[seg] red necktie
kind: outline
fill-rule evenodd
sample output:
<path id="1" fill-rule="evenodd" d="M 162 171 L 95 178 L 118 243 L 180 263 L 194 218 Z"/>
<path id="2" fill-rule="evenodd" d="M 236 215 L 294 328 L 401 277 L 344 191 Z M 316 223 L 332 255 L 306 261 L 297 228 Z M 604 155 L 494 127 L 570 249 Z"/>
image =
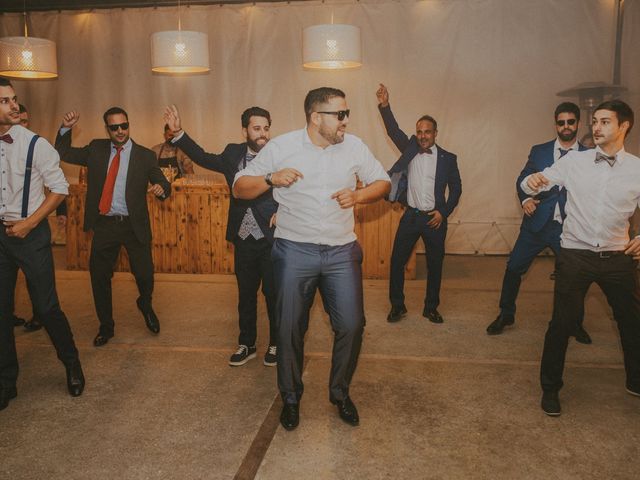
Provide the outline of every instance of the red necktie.
<path id="1" fill-rule="evenodd" d="M 11 144 L 13 143 L 13 139 L 12 138 L 9 134 L 5 134 L 5 135 L 0 136 L 0 141 L 3 141 L 9 144 Z"/>
<path id="2" fill-rule="evenodd" d="M 120 153 L 123 147 L 116 147 L 116 153 L 112 161 L 107 174 L 99 204 L 99 214 L 106 215 L 111 209 L 115 184 L 118 172 L 120 161 Z"/>

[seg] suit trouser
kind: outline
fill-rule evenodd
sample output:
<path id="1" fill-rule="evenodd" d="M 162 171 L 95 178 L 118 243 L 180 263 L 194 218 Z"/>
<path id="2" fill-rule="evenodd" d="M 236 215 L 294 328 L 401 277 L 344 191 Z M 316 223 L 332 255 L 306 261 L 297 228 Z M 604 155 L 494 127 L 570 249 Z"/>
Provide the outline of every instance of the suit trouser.
<path id="1" fill-rule="evenodd" d="M 150 243 L 143 243 L 135 236 L 129 217 L 112 217 L 100 216 L 95 225 L 90 257 L 90 274 L 95 307 L 100 324 L 99 334 L 112 337 L 114 333 L 114 324 L 112 308 L 112 288 L 111 281 L 116 263 L 121 247 L 124 246 L 127 252 L 131 269 L 136 281 L 139 293 L 138 306 L 144 313 L 151 309 L 152 296 L 154 285 L 153 264 Z"/>
<path id="2" fill-rule="evenodd" d="M 527 272 L 535 258 L 547 247 L 551 248 L 557 258 L 560 251 L 560 237 L 563 225 L 551 218 L 540 231 L 534 232 L 530 230 L 523 225 L 506 265 L 506 269 L 504 274 L 499 305 L 501 313 L 505 315 L 516 315 L 516 301 L 519 291 L 523 275 Z M 584 307 L 582 306 L 577 325 L 582 325 L 584 318 Z"/>
<path id="3" fill-rule="evenodd" d="M 357 241 L 340 246 L 330 246 L 276 239 L 272 249 L 272 254 L 276 291 L 278 347 L 277 357 L 278 386 L 284 403 L 298 403 L 303 393 L 302 371 L 304 356 L 304 337 L 308 327 L 309 314 L 318 286 L 323 296 L 325 305 L 328 310 L 334 335 L 330 381 L 330 402 L 343 401 L 349 394 L 349 386 L 356 367 L 361 345 L 364 326 L 364 317 L 361 268 L 362 251 Z"/>
<path id="4" fill-rule="evenodd" d="M 7 236 L 4 227 L 0 227 L 0 384 L 7 386 L 14 386 L 18 376 L 18 362 L 16 352 L 13 319 L 13 300 L 18 269 L 22 270 L 27 280 L 32 285 L 32 297 L 33 307 L 43 324 L 56 350 L 58 359 L 66 366 L 72 366 L 79 358 L 69 323 L 60 306 L 55 286 L 55 274 L 51 244 L 51 235 L 48 223 L 45 219 L 23 239 Z"/>
<path id="5" fill-rule="evenodd" d="M 563 385 L 562 378 L 568 341 L 573 332 L 573 328 L 579 317 L 586 293 L 592 283 L 598 284 L 606 297 L 618 326 L 624 357 L 627 385 L 636 390 L 640 390 L 640 287 L 638 279 L 637 262 L 630 256 L 619 254 L 602 259 L 598 253 L 587 250 L 562 249 L 558 257 L 554 297 L 553 315 L 546 332 L 540 372 L 541 384 L 544 391 L 558 391 Z"/>
<path id="6" fill-rule="evenodd" d="M 251 235 L 244 240 L 237 237 L 234 243 L 234 263 L 239 295 L 238 307 L 240 332 L 238 343 L 242 345 L 252 346 L 256 344 L 257 332 L 257 294 L 262 282 L 262 291 L 266 302 L 270 336 L 269 345 L 276 345 L 276 317 L 275 292 L 271 254 L 272 244 L 264 237 L 257 240 Z"/>
<path id="7" fill-rule="evenodd" d="M 432 216 L 408 207 L 399 223 L 395 236 L 391 258 L 389 296 L 392 306 L 399 306 L 404 305 L 404 269 L 420 236 L 425 244 L 427 265 L 427 277 L 426 294 L 424 303 L 427 311 L 435 311 L 440 302 L 439 298 L 445 249 L 445 243 L 447 228 L 446 218 L 437 230 L 427 225 Z"/>

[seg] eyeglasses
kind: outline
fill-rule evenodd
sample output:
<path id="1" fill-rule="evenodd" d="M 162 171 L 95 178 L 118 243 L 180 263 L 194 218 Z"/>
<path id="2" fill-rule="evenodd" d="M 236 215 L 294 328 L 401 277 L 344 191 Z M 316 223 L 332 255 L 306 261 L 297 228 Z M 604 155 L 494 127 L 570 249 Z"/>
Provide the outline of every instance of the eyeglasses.
<path id="1" fill-rule="evenodd" d="M 125 122 L 120 124 L 107 125 L 107 128 L 113 132 L 116 132 L 119 128 L 123 130 L 128 130 L 129 128 L 129 122 Z"/>
<path id="2" fill-rule="evenodd" d="M 569 119 L 567 120 L 557 120 L 556 123 L 557 126 L 560 127 L 564 126 L 565 124 L 571 126 L 575 125 L 577 121 L 576 119 Z"/>
<path id="3" fill-rule="evenodd" d="M 348 110 L 332 111 L 334 112 L 328 111 L 319 111 L 315 113 L 319 113 L 324 114 L 336 115 L 339 121 L 344 121 L 345 117 L 349 117 L 350 113 L 350 109 L 346 109 Z"/>

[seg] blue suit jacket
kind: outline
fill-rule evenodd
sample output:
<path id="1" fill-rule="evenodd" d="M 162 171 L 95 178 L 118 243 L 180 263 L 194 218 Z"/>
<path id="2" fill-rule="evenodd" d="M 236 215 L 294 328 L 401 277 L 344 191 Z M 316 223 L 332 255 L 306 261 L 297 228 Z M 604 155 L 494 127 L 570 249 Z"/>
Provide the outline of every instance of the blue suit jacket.
<path id="1" fill-rule="evenodd" d="M 238 171 L 239 167 L 247 152 L 247 144 L 228 144 L 221 154 L 207 153 L 193 140 L 186 133 L 174 144 L 197 164 L 207 169 L 219 172 L 224 176 L 231 191 L 235 175 Z M 272 216 L 277 211 L 278 205 L 273 198 L 271 188 L 255 199 L 249 200 L 236 199 L 232 194 L 230 198 L 226 239 L 232 243 L 236 238 L 239 229 L 247 209 L 250 207 L 257 223 L 265 237 L 272 244 L 275 227 L 270 227 L 269 223 Z"/>
<path id="2" fill-rule="evenodd" d="M 413 158 L 419 153 L 419 146 L 415 134 L 410 138 L 400 129 L 389 106 L 385 107 L 378 106 L 388 135 L 402 153 L 400 157 L 388 172 L 392 180 L 392 189 L 388 199 L 393 202 L 399 202 L 407 206 L 407 192 L 408 182 L 407 175 L 408 167 Z M 435 203 L 435 208 L 446 218 L 452 213 L 459 201 L 462 191 L 461 180 L 457 164 L 457 156 L 437 145 L 438 158 L 437 158 L 434 193 Z M 447 186 L 449 190 L 448 197 L 444 196 Z"/>
<path id="3" fill-rule="evenodd" d="M 556 204 L 560 203 L 562 211 L 566 203 L 566 189 L 560 190 L 557 185 L 550 190 L 539 194 L 535 198 L 540 201 L 533 215 L 529 216 L 523 215 L 522 227 L 534 232 L 539 232 L 554 214 Z M 554 164 L 554 148 L 555 140 L 533 146 L 530 152 L 527 163 L 516 180 L 516 188 L 518 196 L 521 202 L 528 198 L 533 198 L 522 190 L 520 185 L 527 176 L 541 171 Z M 588 148 L 579 143 L 579 151 L 587 150 Z"/>

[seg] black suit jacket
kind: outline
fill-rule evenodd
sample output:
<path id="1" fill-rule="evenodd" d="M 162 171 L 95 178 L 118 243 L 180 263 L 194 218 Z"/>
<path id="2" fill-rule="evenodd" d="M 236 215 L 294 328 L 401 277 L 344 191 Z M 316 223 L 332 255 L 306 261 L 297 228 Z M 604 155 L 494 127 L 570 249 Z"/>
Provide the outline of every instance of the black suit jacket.
<path id="1" fill-rule="evenodd" d="M 164 190 L 163 200 L 170 195 L 171 186 L 158 166 L 157 158 L 153 151 L 139 145 L 132 141 L 132 148 L 127 175 L 125 194 L 125 199 L 133 230 L 137 238 L 144 243 L 149 243 L 151 239 L 151 231 L 146 199 L 148 184 L 160 184 Z M 73 164 L 87 167 L 87 191 L 85 205 L 84 231 L 92 230 L 99 217 L 99 203 L 106 178 L 111 150 L 111 141 L 107 139 L 96 139 L 91 141 L 89 145 L 79 148 L 71 146 L 71 130 L 61 136 L 58 132 L 54 148 L 59 152 L 62 161 Z"/>
<path id="2" fill-rule="evenodd" d="M 419 152 L 419 147 L 415 135 L 410 138 L 400 129 L 389 106 L 385 107 L 378 106 L 388 135 L 402 153 L 400 157 L 388 173 L 393 180 L 397 179 L 397 189 L 395 184 L 392 188 L 393 198 L 390 194 L 390 200 L 402 202 L 406 206 L 407 170 L 410 162 Z M 462 191 L 461 180 L 457 164 L 457 156 L 436 145 L 438 153 L 434 188 L 435 208 L 446 218 L 452 213 L 459 201 Z M 448 187 L 448 197 L 445 196 L 445 192 Z"/>
<path id="3" fill-rule="evenodd" d="M 247 152 L 247 144 L 228 144 L 220 155 L 206 152 L 193 140 L 185 132 L 174 144 L 197 164 L 207 169 L 219 172 L 223 174 L 231 191 L 235 176 Z M 232 242 L 236 240 L 238 231 L 247 209 L 250 207 L 258 225 L 268 241 L 272 244 L 274 229 L 269 227 L 269 223 L 272 216 L 277 211 L 278 205 L 273 198 L 271 188 L 257 198 L 250 200 L 237 199 L 231 196 L 229 206 L 226 236 L 227 241 Z"/>

